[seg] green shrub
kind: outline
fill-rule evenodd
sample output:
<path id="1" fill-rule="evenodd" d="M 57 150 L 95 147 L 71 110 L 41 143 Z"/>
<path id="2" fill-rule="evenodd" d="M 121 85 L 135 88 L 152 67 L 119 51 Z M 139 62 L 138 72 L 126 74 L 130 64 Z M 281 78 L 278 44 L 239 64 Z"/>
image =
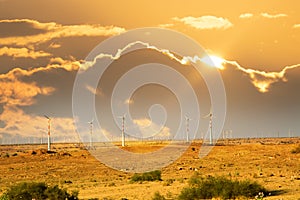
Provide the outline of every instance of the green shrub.
<path id="1" fill-rule="evenodd" d="M 195 176 L 190 179 L 189 187 L 183 189 L 179 196 L 179 200 L 183 200 L 206 199 L 210 199 L 215 197 L 225 199 L 233 199 L 239 197 L 254 197 L 260 192 L 267 193 L 266 189 L 262 186 L 255 182 L 245 181 L 232 180 L 225 177 L 210 177 L 204 178 Z"/>
<path id="2" fill-rule="evenodd" d="M 166 198 L 158 192 L 155 192 L 154 196 L 153 196 L 152 200 L 166 200 Z"/>
<path id="3" fill-rule="evenodd" d="M 296 154 L 300 153 L 300 145 L 297 146 L 299 147 L 297 147 L 291 151 L 291 153 Z"/>
<path id="4" fill-rule="evenodd" d="M 29 182 L 31 183 L 26 182 L 22 182 L 13 186 L 7 191 L 6 195 L 9 200 L 23 199 L 24 200 L 30 200 L 34 199 L 39 200 L 47 199 L 54 200 L 66 200 L 64 199 L 73 200 L 78 199 L 78 193 L 79 192 L 75 191 L 71 194 L 70 194 L 64 189 L 60 189 L 57 185 L 52 187 L 45 184 L 46 183 L 40 182 Z"/>
<path id="5" fill-rule="evenodd" d="M 0 200 L 9 200 L 7 194 L 5 193 L 0 196 Z"/>
<path id="6" fill-rule="evenodd" d="M 131 182 L 135 182 L 152 181 L 159 181 L 163 180 L 161 178 L 161 171 L 157 170 L 153 171 L 147 172 L 140 174 L 137 173 L 135 174 L 131 177 Z"/>

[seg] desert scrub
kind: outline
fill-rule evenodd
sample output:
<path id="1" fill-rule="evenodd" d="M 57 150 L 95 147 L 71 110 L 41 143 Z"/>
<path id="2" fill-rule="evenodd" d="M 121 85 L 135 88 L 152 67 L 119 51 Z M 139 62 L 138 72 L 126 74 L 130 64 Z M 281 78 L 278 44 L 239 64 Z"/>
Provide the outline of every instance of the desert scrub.
<path id="1" fill-rule="evenodd" d="M 147 172 L 141 174 L 139 173 L 135 173 L 131 178 L 130 182 L 135 182 L 152 181 L 159 181 L 163 180 L 161 178 L 161 171 L 157 170 L 153 171 Z"/>
<path id="2" fill-rule="evenodd" d="M 68 200 L 73 200 L 78 199 L 78 191 L 74 191 L 70 194 L 64 189 L 60 189 L 57 185 L 53 186 L 49 186 L 42 182 L 24 182 L 11 186 L 6 193 L 0 197 L 1 200 L 6 200 L 4 199 L 12 200 L 21 199 L 26 200 L 30 200 L 34 199 L 39 200 L 50 199 L 63 200 L 67 199 Z"/>
<path id="3" fill-rule="evenodd" d="M 299 144 L 296 148 L 291 151 L 291 153 L 296 154 L 300 153 L 300 146 Z"/>
<path id="4" fill-rule="evenodd" d="M 225 177 L 199 177 L 197 174 L 190 179 L 189 183 L 189 187 L 184 188 L 179 195 L 178 199 L 181 200 L 204 199 L 218 198 L 225 199 L 233 199 L 244 196 L 242 197 L 252 198 L 256 196 L 260 192 L 267 193 L 265 188 L 259 184 L 255 182 L 251 182 L 247 180 L 245 181 L 232 180 Z"/>
<path id="5" fill-rule="evenodd" d="M 6 193 L 5 193 L 0 196 L 0 200 L 9 200 L 9 199 Z"/>
<path id="6" fill-rule="evenodd" d="M 163 186 L 171 186 L 171 184 L 176 180 L 174 179 L 168 179 L 164 182 Z"/>
<path id="7" fill-rule="evenodd" d="M 152 200 L 166 200 L 166 198 L 158 192 L 155 192 L 154 197 L 153 195 Z"/>

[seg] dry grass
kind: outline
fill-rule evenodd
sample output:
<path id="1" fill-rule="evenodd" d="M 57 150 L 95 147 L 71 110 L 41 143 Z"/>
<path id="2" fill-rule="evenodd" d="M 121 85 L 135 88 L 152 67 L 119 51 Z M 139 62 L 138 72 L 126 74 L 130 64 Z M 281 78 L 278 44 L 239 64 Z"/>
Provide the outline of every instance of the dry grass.
<path id="1" fill-rule="evenodd" d="M 82 199 L 97 198 L 101 199 L 105 198 L 118 199 L 124 198 L 131 199 L 151 199 L 156 191 L 163 195 L 168 199 L 173 199 L 179 194 L 182 189 L 188 185 L 188 179 L 196 172 L 204 176 L 213 175 L 226 176 L 241 180 L 248 179 L 256 181 L 264 186 L 269 190 L 279 193 L 266 199 L 300 199 L 300 154 L 294 154 L 290 152 L 297 147 L 300 142 L 299 138 L 289 139 L 280 138 L 278 139 L 263 139 L 241 140 L 221 141 L 218 145 L 214 147 L 210 154 L 202 159 L 198 157 L 200 142 L 194 142 L 181 158 L 180 158 L 172 164 L 162 169 L 162 177 L 163 181 L 136 183 L 130 183 L 130 179 L 133 174 L 119 171 L 111 169 L 102 164 L 89 154 L 89 152 L 73 144 L 54 144 L 56 154 L 47 154 L 45 150 L 46 146 L 40 145 L 0 146 L 0 193 L 4 192 L 7 187 L 17 182 L 28 181 L 44 181 L 50 184 L 58 184 L 61 188 L 66 188 L 70 191 L 75 189 L 79 191 L 79 197 Z M 141 143 L 137 144 L 129 143 L 125 150 L 136 152 L 144 152 L 153 151 L 162 147 L 167 144 L 152 143 L 150 144 Z"/>

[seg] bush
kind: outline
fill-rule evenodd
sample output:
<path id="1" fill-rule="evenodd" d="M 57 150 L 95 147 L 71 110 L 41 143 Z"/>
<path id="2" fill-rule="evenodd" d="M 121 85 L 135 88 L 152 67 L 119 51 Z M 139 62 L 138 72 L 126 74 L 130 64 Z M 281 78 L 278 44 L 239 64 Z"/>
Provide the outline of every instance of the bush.
<path id="1" fill-rule="evenodd" d="M 131 182 L 135 182 L 152 181 L 159 181 L 163 180 L 161 178 L 161 171 L 157 170 L 153 171 L 147 172 L 141 174 L 137 174 L 137 173 L 132 176 L 131 178 Z"/>
<path id="2" fill-rule="evenodd" d="M 0 196 L 0 200 L 9 200 L 7 194 L 5 193 Z"/>
<path id="3" fill-rule="evenodd" d="M 190 178 L 189 187 L 183 189 L 179 196 L 179 200 L 183 200 L 206 199 L 216 198 L 229 199 L 234 199 L 241 196 L 248 197 L 254 197 L 260 192 L 267 193 L 266 189 L 262 186 L 255 182 L 245 181 L 232 180 L 225 177 L 209 177 L 205 178 L 201 177 L 194 177 Z"/>
<path id="4" fill-rule="evenodd" d="M 166 198 L 158 192 L 155 192 L 154 196 L 153 196 L 152 200 L 166 200 Z"/>
<path id="5" fill-rule="evenodd" d="M 297 147 L 291 151 L 291 153 L 296 154 L 300 153 L 300 145 L 297 146 L 299 147 Z"/>
<path id="6" fill-rule="evenodd" d="M 165 183 L 164 182 L 163 186 L 169 186 L 176 180 L 172 179 L 167 179 Z"/>
<path id="7" fill-rule="evenodd" d="M 34 182 L 26 183 L 28 182 L 23 182 L 13 186 L 9 189 L 5 195 L 6 195 L 7 199 L 12 200 L 21 199 L 26 200 L 30 200 L 34 199 L 39 200 L 47 199 L 54 200 L 66 200 L 64 199 L 73 200 L 78 199 L 78 193 L 79 192 L 75 191 L 71 194 L 70 194 L 64 189 L 60 189 L 57 185 L 52 187 L 45 184 L 46 183 L 40 182 Z"/>

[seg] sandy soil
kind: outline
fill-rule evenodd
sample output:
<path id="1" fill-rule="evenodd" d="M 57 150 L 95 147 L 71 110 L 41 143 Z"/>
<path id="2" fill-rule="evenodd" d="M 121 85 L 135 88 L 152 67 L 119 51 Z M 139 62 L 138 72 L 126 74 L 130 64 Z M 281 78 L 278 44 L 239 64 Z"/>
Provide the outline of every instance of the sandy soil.
<path id="1" fill-rule="evenodd" d="M 53 150 L 56 153 L 47 153 L 46 149 L 46 145 L 14 145 L 0 146 L 0 194 L 4 192 L 10 186 L 18 182 L 27 181 L 44 181 L 51 185 L 56 184 L 71 191 L 74 190 L 79 190 L 79 198 L 84 199 L 96 198 L 103 199 L 119 199 L 123 198 L 132 199 L 151 199 L 155 192 L 159 192 L 169 199 L 175 199 L 182 189 L 188 185 L 188 180 L 194 173 L 198 173 L 204 176 L 213 175 L 222 175 L 236 179 L 248 179 L 256 181 L 260 183 L 271 191 L 277 191 L 279 195 L 267 197 L 266 199 L 289 199 L 294 200 L 300 199 L 300 154 L 292 154 L 291 150 L 295 149 L 300 143 L 300 138 L 279 138 L 275 139 L 242 139 L 220 141 L 206 157 L 200 159 L 198 155 L 201 145 L 201 141 L 195 141 L 180 158 L 162 169 L 162 181 L 153 182 L 133 183 L 129 182 L 133 174 L 112 169 L 106 166 L 93 157 L 82 145 L 74 144 L 53 144 Z M 163 148 L 166 144 L 162 142 L 142 142 L 138 143 L 128 143 L 124 150 L 137 153 L 151 152 Z"/>

